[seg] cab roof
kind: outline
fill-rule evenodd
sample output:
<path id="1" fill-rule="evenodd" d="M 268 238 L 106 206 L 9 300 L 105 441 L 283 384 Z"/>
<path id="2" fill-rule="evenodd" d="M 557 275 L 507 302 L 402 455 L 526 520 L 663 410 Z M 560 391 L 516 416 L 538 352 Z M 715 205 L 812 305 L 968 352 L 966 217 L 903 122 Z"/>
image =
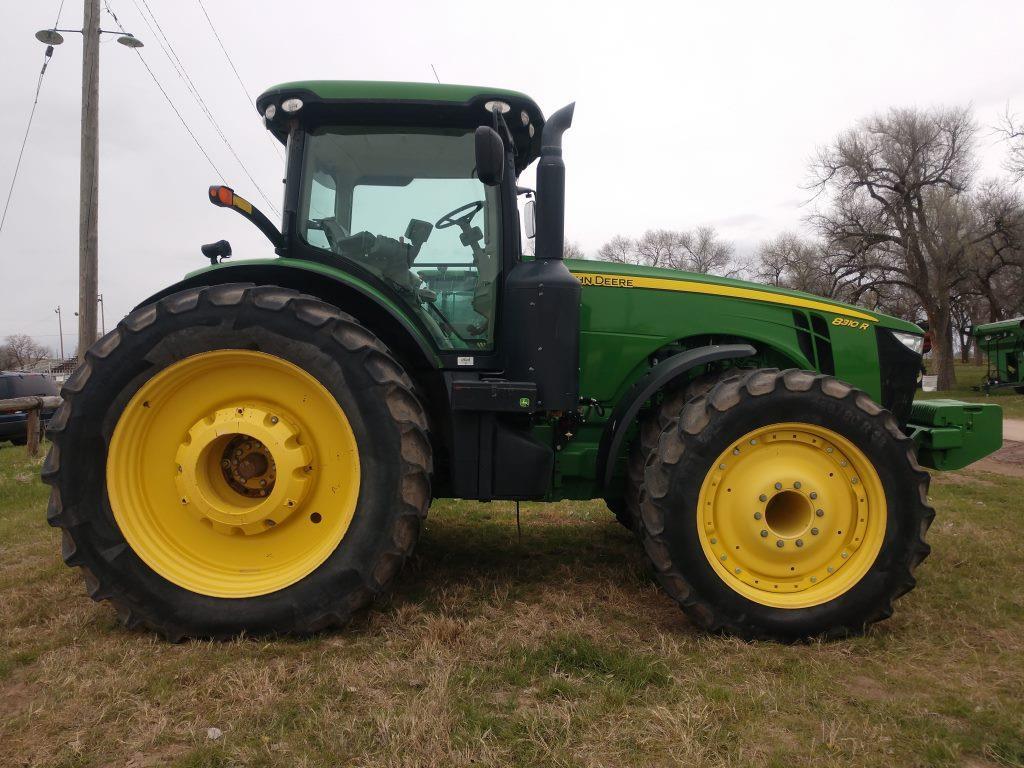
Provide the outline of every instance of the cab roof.
<path id="1" fill-rule="evenodd" d="M 540 109 L 529 96 L 513 90 L 465 85 L 386 81 L 308 80 L 284 83 L 271 87 L 259 96 L 256 103 L 258 112 L 264 117 L 270 105 L 276 106 L 273 118 L 264 120 L 267 127 L 282 142 L 286 141 L 289 120 L 293 115 L 307 125 L 330 123 L 362 125 L 462 127 L 470 128 L 493 124 L 493 116 L 483 105 L 495 99 L 512 107 L 504 116 L 515 142 L 517 170 L 522 170 L 539 155 L 544 116 Z M 290 98 L 298 98 L 303 102 L 302 109 L 288 115 L 281 110 L 281 103 Z"/>

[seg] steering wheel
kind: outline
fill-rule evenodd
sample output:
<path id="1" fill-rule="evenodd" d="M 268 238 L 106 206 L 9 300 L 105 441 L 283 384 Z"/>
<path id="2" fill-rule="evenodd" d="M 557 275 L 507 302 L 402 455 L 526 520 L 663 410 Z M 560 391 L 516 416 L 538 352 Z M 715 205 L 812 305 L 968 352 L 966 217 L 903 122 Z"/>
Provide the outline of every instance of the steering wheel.
<path id="1" fill-rule="evenodd" d="M 453 226 L 459 226 L 468 225 L 472 219 L 485 205 L 485 201 L 474 201 L 458 208 L 442 216 L 435 224 L 435 229 L 444 229 Z"/>

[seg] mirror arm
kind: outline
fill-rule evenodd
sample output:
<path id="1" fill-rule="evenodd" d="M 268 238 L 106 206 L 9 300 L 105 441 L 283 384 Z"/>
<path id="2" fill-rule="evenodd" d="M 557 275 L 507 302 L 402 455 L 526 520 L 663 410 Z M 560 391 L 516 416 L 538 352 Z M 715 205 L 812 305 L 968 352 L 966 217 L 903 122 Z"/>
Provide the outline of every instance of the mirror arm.
<path id="1" fill-rule="evenodd" d="M 264 234 L 274 247 L 277 255 L 283 255 L 285 242 L 282 234 L 266 216 L 248 201 L 236 194 L 230 187 L 219 185 L 209 187 L 209 198 L 211 203 L 219 207 L 231 208 L 250 221 Z"/>

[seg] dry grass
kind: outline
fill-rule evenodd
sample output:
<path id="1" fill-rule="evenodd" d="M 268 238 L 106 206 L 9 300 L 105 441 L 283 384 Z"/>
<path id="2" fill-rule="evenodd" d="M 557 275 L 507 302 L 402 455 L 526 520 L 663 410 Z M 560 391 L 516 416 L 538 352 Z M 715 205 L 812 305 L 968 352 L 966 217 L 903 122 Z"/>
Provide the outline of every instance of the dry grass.
<path id="1" fill-rule="evenodd" d="M 1024 480 L 964 472 L 933 486 L 938 515 L 931 537 L 935 552 L 920 571 L 919 589 L 901 601 L 895 617 L 859 640 L 786 647 L 700 635 L 650 581 L 639 548 L 598 503 L 523 506 L 523 542 L 517 542 L 510 503 L 438 502 L 416 555 L 390 600 L 348 630 L 306 641 L 266 640 L 170 645 L 118 627 L 111 608 L 87 601 L 77 575 L 60 563 L 58 536 L 44 524 L 45 491 L 20 450 L 5 448 L 0 453 L 0 759 L 3 766 L 422 766 L 426 765 L 733 766 L 1021 766 L 1024 762 L 1024 627 L 1022 511 Z M 224 731 L 220 739 L 207 738 L 210 726 Z"/>

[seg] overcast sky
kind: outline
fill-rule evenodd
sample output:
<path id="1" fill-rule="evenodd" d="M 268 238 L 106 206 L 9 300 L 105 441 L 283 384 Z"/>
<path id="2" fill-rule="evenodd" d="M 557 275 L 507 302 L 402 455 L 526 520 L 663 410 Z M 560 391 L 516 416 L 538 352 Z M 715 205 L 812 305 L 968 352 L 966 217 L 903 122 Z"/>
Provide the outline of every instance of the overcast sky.
<path id="1" fill-rule="evenodd" d="M 995 125 L 1007 105 L 1024 113 L 1024 75 L 1019 62 L 1024 2 L 1001 2 L 619 2 L 384 2 L 203 0 L 253 97 L 273 83 L 304 78 L 432 81 L 431 63 L 445 82 L 514 88 L 530 94 L 547 114 L 571 100 L 577 102 L 574 126 L 564 141 L 568 173 L 567 235 L 591 252 L 615 234 L 638 235 L 648 228 L 713 224 L 745 254 L 764 238 L 799 226 L 805 214 L 807 162 L 814 149 L 867 114 L 898 105 L 972 104 L 981 126 Z M 136 55 L 110 39 L 101 46 L 100 284 L 108 329 L 138 301 L 204 263 L 198 245 L 227 237 L 237 258 L 272 256 L 268 243 L 242 218 L 208 204 L 205 188 L 219 180 L 171 111 Z M 0 246 L 0 337 L 24 331 L 57 349 L 56 305 L 63 307 L 66 350 L 70 353 L 76 332 L 81 38 L 68 34 L 52 58 Z M 146 0 L 232 145 L 265 191 L 279 205 L 283 163 L 231 72 L 195 0 Z M 59 0 L 5 4 L 0 40 L 4 56 L 0 118 L 0 192 L 7 193 L 44 49 L 32 33 L 53 24 Z M 108 0 L 121 22 L 147 44 L 142 53 L 230 185 L 258 205 L 267 207 L 178 78 L 139 11 L 143 0 Z M 998 174 L 1005 147 L 984 128 L 980 136 L 983 174 Z M 81 28 L 81 2 L 68 0 L 60 26 Z M 115 28 L 104 12 L 102 27 Z"/>

